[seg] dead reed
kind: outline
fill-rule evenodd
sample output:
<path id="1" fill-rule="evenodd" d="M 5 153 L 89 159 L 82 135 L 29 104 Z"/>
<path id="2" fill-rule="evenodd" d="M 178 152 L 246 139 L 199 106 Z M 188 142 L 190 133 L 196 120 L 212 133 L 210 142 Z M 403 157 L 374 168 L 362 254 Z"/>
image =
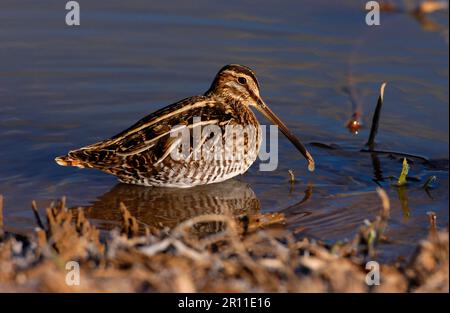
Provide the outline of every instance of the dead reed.
<path id="1" fill-rule="evenodd" d="M 251 220 L 245 223 L 231 215 L 210 214 L 197 216 L 181 223 L 171 230 L 140 228 L 125 206 L 121 204 L 122 223 L 121 228 L 109 232 L 106 239 L 101 240 L 99 231 L 86 218 L 82 209 L 70 210 L 66 208 L 65 198 L 46 209 L 46 222 L 42 222 L 35 204 L 32 209 L 36 213 L 37 227 L 34 233 L 24 238 L 5 231 L 0 240 L 0 291 L 92 292 L 97 291 L 108 292 L 251 292 L 400 292 L 431 291 L 448 292 L 448 230 L 438 232 L 435 227 L 430 227 L 430 236 L 419 243 L 413 258 L 405 264 L 381 264 L 381 285 L 369 287 L 365 282 L 367 261 L 376 259 L 376 245 L 381 240 L 389 218 L 390 204 L 386 194 L 382 189 L 378 189 L 381 202 L 379 215 L 372 221 L 366 221 L 352 241 L 328 245 L 306 238 L 295 239 L 294 234 L 281 228 L 268 227 L 264 220 Z M 80 266 L 80 284 L 73 286 L 66 283 L 68 261 L 76 261 Z M 216 232 L 203 233 L 201 225 L 216 224 Z M 282 221 L 281 216 L 274 215 L 275 220 Z"/>

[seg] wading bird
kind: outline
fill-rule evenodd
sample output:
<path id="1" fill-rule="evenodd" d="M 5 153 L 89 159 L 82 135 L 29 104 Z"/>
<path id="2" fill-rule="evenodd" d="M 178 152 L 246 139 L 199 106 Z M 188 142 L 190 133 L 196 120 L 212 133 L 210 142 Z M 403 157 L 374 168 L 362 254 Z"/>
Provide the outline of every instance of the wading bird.
<path id="1" fill-rule="evenodd" d="M 215 77 L 211 87 L 204 95 L 189 97 L 159 110 L 145 117 L 127 129 L 111 138 L 70 152 L 66 155 L 54 158 L 58 164 L 64 166 L 76 166 L 82 168 L 93 168 L 117 176 L 120 182 L 150 186 L 178 187 L 183 188 L 224 181 L 247 171 L 258 155 L 262 139 L 260 125 L 251 108 L 258 110 L 281 130 L 307 160 L 309 170 L 314 171 L 314 159 L 304 146 L 272 111 L 262 99 L 260 95 L 260 86 L 253 71 L 245 66 L 232 64 L 223 67 Z M 189 143 L 197 141 L 197 145 L 189 146 L 182 158 L 173 158 L 174 152 L 180 152 L 184 147 L 183 136 L 174 136 L 174 129 L 187 131 Z M 219 135 L 203 131 L 198 140 L 193 137 L 197 128 L 213 126 L 220 131 Z M 212 157 L 206 153 L 199 153 L 199 147 L 209 147 L 201 152 L 222 146 L 222 151 Z M 206 145 L 210 140 L 221 145 Z M 234 145 L 223 144 L 231 138 Z M 237 150 L 242 152 L 236 158 Z"/>

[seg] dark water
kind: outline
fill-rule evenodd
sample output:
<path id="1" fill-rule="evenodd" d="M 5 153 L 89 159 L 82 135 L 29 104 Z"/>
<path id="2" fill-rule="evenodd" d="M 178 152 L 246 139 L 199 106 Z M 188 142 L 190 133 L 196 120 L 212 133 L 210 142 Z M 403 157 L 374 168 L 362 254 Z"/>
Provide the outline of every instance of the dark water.
<path id="1" fill-rule="evenodd" d="M 436 211 L 439 228 L 448 226 L 448 115 L 449 111 L 448 92 L 448 11 L 431 14 L 422 23 L 407 13 L 382 13 L 380 27 L 366 27 L 362 1 L 303 1 L 287 2 L 257 1 L 198 2 L 176 1 L 166 4 L 162 1 L 81 1 L 81 27 L 65 26 L 65 1 L 16 1 L 2 0 L 0 7 L 0 192 L 4 195 L 6 223 L 11 231 L 23 232 L 31 230 L 35 225 L 30 209 L 30 201 L 35 199 L 41 208 L 60 196 L 67 196 L 69 206 L 86 206 L 97 223 L 105 227 L 115 223 L 118 217 L 117 204 L 123 200 L 142 223 L 171 226 L 179 220 L 206 212 L 221 212 L 226 209 L 266 213 L 280 211 L 286 214 L 289 229 L 303 229 L 302 234 L 330 241 L 351 238 L 365 219 L 372 219 L 380 209 L 374 179 L 399 175 L 402 160 L 385 154 L 374 156 L 359 151 L 367 140 L 370 122 L 381 81 L 388 81 L 376 148 L 422 155 L 432 160 L 432 164 L 423 164 L 417 159 L 412 159 L 410 175 L 418 179 L 402 189 L 391 187 L 388 179 L 379 183 L 386 188 L 392 203 L 391 218 L 387 234 L 391 243 L 380 246 L 381 257 L 390 259 L 410 253 L 418 240 L 426 236 L 428 227 L 427 211 Z M 309 173 L 302 158 L 286 139 L 280 137 L 279 167 L 275 172 L 259 172 L 257 163 L 243 176 L 231 182 L 184 191 L 156 190 L 141 187 L 118 185 L 114 177 L 95 171 L 58 167 L 53 158 L 75 148 L 112 136 L 150 112 L 182 98 L 204 92 L 219 68 L 228 63 L 242 63 L 254 69 L 260 81 L 263 98 L 305 143 L 318 142 L 339 145 L 340 149 L 331 150 L 308 145 L 317 162 L 316 172 Z M 357 135 L 349 133 L 345 125 L 355 106 L 361 111 L 364 126 Z M 428 195 L 421 187 L 426 178 L 432 175 L 438 176 L 437 183 Z M 295 170 L 298 181 L 293 187 L 288 181 L 287 169 Z"/>

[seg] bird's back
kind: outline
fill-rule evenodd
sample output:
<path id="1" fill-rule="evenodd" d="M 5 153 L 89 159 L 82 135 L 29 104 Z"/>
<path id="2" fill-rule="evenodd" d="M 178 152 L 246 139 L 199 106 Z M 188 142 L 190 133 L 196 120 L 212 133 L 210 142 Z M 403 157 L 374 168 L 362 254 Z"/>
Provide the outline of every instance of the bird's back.
<path id="1" fill-rule="evenodd" d="M 258 153 L 261 140 L 259 125 L 253 113 L 247 108 L 238 107 L 214 97 L 202 96 L 194 96 L 180 101 L 159 110 L 145 117 L 127 129 L 109 139 L 70 152 L 65 156 L 56 159 L 59 164 L 93 168 L 115 175 L 123 182 L 143 185 L 154 186 L 188 187 L 222 181 L 245 172 L 254 161 Z M 229 146 L 225 141 L 230 135 L 235 138 L 231 147 L 244 148 L 243 155 L 234 160 L 229 158 L 229 154 L 235 159 L 235 151 L 229 151 Z M 182 139 L 190 141 L 188 150 L 178 151 L 183 149 Z M 222 156 L 216 155 L 208 151 L 220 147 Z M 212 138 L 209 129 L 220 131 L 219 135 Z M 251 126 L 253 133 L 249 133 L 245 126 Z M 175 153 L 182 158 L 174 158 Z M 200 132 L 200 136 L 196 136 L 196 131 Z"/>

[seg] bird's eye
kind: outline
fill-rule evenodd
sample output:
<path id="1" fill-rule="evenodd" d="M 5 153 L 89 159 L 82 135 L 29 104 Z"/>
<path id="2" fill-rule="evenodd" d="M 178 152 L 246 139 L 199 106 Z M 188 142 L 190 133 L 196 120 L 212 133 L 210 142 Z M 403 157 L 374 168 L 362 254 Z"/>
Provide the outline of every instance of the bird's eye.
<path id="1" fill-rule="evenodd" d="M 238 77 L 238 82 L 243 85 L 247 83 L 247 82 L 246 78 L 241 76 L 242 77 Z"/>

